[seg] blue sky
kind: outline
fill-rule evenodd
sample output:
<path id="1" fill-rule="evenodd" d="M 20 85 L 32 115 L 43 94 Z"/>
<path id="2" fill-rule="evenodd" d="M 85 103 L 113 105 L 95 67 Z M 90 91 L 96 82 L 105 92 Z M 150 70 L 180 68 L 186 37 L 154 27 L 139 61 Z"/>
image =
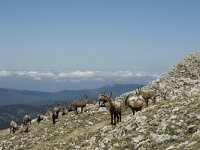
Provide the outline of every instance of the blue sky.
<path id="1" fill-rule="evenodd" d="M 143 72 L 158 73 L 167 72 L 170 66 L 177 62 L 181 58 L 185 56 L 192 51 L 199 50 L 200 28 L 200 1 L 196 0 L 191 1 L 187 0 L 170 0 L 166 1 L 154 0 L 149 1 L 145 0 L 68 0 L 28 0 L 0 0 L 0 66 L 1 72 L 18 71 L 44 71 L 48 72 L 51 70 L 61 73 L 61 72 L 92 71 L 94 72 L 99 71 L 107 72 L 111 71 L 115 73 L 119 71 Z M 17 73 L 11 73 L 12 75 Z"/>

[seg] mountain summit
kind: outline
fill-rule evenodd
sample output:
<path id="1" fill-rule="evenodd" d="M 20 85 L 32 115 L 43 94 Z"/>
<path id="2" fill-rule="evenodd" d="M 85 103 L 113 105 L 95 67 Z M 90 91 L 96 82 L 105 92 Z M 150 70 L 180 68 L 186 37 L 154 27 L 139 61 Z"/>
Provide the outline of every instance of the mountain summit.
<path id="1" fill-rule="evenodd" d="M 21 133 L 10 134 L 8 129 L 4 130 L 0 132 L 1 140 L 0 145 L 0 149 L 30 149 L 41 150 L 52 149 L 56 150 L 61 149 L 92 149 L 97 150 L 108 149 L 112 150 L 121 149 L 133 150 L 132 149 L 146 150 L 163 149 L 169 150 L 180 149 L 194 150 L 192 149 L 200 149 L 200 79 L 200 52 L 193 52 L 171 68 L 168 74 L 161 78 L 154 81 L 142 89 L 155 89 L 157 93 L 156 105 L 150 102 L 149 107 L 143 108 L 141 112 L 137 112 L 133 117 L 130 108 L 123 106 L 122 113 L 122 122 L 114 126 L 110 124 L 110 114 L 106 107 L 99 107 L 98 103 L 87 105 L 83 114 L 76 115 L 73 111 L 64 116 L 59 116 L 59 118 L 55 125 L 53 125 L 49 117 L 39 123 L 33 121 L 33 122 L 28 133 Z M 123 103 L 125 98 L 129 94 L 135 94 L 135 91 L 130 91 L 129 93 L 125 93 L 116 98 Z"/>

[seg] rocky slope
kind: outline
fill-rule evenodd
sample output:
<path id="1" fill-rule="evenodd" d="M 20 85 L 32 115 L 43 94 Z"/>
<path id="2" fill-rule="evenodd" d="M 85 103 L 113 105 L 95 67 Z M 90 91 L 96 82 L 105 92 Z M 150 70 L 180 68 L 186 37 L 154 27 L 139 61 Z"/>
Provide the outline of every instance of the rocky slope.
<path id="1" fill-rule="evenodd" d="M 151 102 L 150 106 L 137 113 L 133 116 L 130 109 L 124 106 L 122 112 L 122 122 L 114 126 L 110 125 L 110 119 L 109 112 L 106 107 L 99 108 L 98 105 L 87 104 L 86 113 L 75 115 L 72 111 L 65 116 L 61 116 L 54 126 L 49 118 L 48 118 L 39 124 L 35 122 L 30 126 L 30 132 L 24 133 L 9 134 L 9 129 L 0 132 L 0 149 L 36 149 L 40 150 L 44 149 L 80 149 L 97 150 L 108 149 L 112 150 L 119 149 L 123 150 L 126 149 L 134 149 L 147 150 L 160 149 L 175 150 L 179 149 L 196 150 L 200 149 L 200 69 L 200 52 L 194 52 L 172 67 L 167 75 L 160 79 L 154 81 L 143 89 L 156 89 L 159 95 L 157 98 L 157 102 L 154 106 Z M 123 101 L 127 94 L 135 94 L 135 90 L 117 97 L 117 100 Z"/>
<path id="2" fill-rule="evenodd" d="M 149 86 L 154 89 L 154 88 L 157 89 L 160 95 L 165 96 L 173 100 L 174 99 L 176 98 L 189 97 L 193 95 L 198 94 L 200 93 L 200 52 L 193 52 L 187 56 L 175 65 L 171 67 L 171 68 L 168 74 L 162 78 L 155 81 L 150 84 Z"/>

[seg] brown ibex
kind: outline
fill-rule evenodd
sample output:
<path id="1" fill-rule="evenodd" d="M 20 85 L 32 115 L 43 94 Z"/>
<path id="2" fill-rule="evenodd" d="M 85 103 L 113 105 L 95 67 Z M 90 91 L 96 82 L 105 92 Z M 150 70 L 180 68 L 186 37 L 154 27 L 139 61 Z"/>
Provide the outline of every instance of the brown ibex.
<path id="1" fill-rule="evenodd" d="M 77 109 L 80 107 L 81 107 L 81 113 L 83 113 L 83 109 L 86 105 L 87 104 L 89 99 L 88 96 L 85 95 L 82 101 L 78 100 L 74 101 L 71 106 L 75 111 L 77 115 L 78 113 Z"/>
<path id="2" fill-rule="evenodd" d="M 25 115 L 23 118 L 23 125 L 27 125 L 29 122 L 31 126 L 31 117 L 29 115 Z"/>
<path id="3" fill-rule="evenodd" d="M 52 109 L 49 109 L 47 113 L 52 119 L 53 124 L 57 123 L 56 122 L 56 111 L 55 113 L 54 109 L 50 108 Z"/>
<path id="4" fill-rule="evenodd" d="M 40 114 L 37 114 L 37 121 L 39 124 L 41 120 L 44 120 L 44 116 Z"/>
<path id="5" fill-rule="evenodd" d="M 116 125 L 116 121 L 117 122 L 121 122 L 121 102 L 114 100 L 111 98 L 112 94 L 112 92 L 109 97 L 107 98 L 109 98 L 108 101 L 110 105 L 109 112 L 110 110 L 111 120 L 111 124 Z M 117 121 L 116 120 L 117 118 Z"/>
<path id="6" fill-rule="evenodd" d="M 108 90 L 104 91 L 105 92 L 101 91 L 101 94 L 100 92 L 98 99 L 99 103 L 99 107 L 101 103 L 102 100 L 104 106 L 105 104 L 105 103 L 109 101 L 109 97 L 110 96 L 106 95 L 106 91 Z"/>
<path id="7" fill-rule="evenodd" d="M 61 111 L 62 115 L 66 115 L 69 111 L 66 107 L 63 106 L 61 109 Z"/>
<path id="8" fill-rule="evenodd" d="M 155 105 L 156 99 L 156 97 L 159 95 L 156 95 L 156 91 L 154 90 L 145 91 L 140 88 L 138 88 L 138 93 L 136 90 L 136 94 L 139 96 L 140 94 L 145 101 L 147 106 L 148 106 L 149 99 L 151 99 Z"/>
<path id="9" fill-rule="evenodd" d="M 55 107 L 54 108 L 54 109 L 56 116 L 55 115 L 56 119 L 58 119 L 59 113 L 63 108 L 65 106 L 59 105 Z"/>
<path id="10" fill-rule="evenodd" d="M 27 124 L 25 125 L 21 128 L 20 134 L 21 133 L 25 132 L 24 133 L 30 132 L 29 131 L 29 125 Z"/>
<path id="11" fill-rule="evenodd" d="M 129 98 L 131 95 L 130 94 L 126 97 L 125 102 L 125 106 L 127 106 L 131 108 L 132 110 L 133 116 L 135 114 L 135 110 L 137 113 L 137 111 L 141 111 L 142 107 L 143 107 L 145 102 L 144 103 L 144 99 L 140 98 L 133 99 L 129 99 Z"/>
<path id="12" fill-rule="evenodd" d="M 68 112 L 75 111 L 75 109 L 72 105 L 72 104 L 67 108 Z"/>
<path id="13" fill-rule="evenodd" d="M 15 131 L 16 131 L 20 128 L 15 121 L 10 121 L 10 134 L 12 132 L 14 135 Z"/>

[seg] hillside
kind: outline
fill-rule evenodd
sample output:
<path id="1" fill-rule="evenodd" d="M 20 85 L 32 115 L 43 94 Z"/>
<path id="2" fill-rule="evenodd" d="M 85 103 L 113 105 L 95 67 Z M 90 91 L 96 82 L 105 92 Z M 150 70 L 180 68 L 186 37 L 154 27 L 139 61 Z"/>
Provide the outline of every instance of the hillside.
<path id="1" fill-rule="evenodd" d="M 29 114 L 32 118 L 35 118 L 38 112 L 43 112 L 43 113 L 47 110 L 48 106 L 49 105 L 38 106 L 30 105 L 19 104 L 15 105 L 12 105 L 0 106 L 0 130 L 4 129 L 9 127 L 9 123 L 11 120 L 15 120 L 19 125 L 20 122 L 20 124 L 22 123 L 22 119 L 25 114 Z"/>
<path id="2" fill-rule="evenodd" d="M 90 102 L 91 104 L 93 100 L 96 100 L 98 95 L 103 88 L 103 90 L 107 89 L 108 91 L 112 91 L 114 96 L 119 95 L 125 92 L 135 89 L 139 86 L 142 86 L 139 84 L 128 84 L 124 85 L 118 84 L 114 84 L 116 85 L 109 86 L 105 86 L 101 88 L 96 89 L 78 90 L 71 91 L 69 90 L 62 91 L 54 93 L 41 92 L 35 91 L 23 91 L 11 89 L 0 89 L 0 130 L 3 129 L 8 128 L 10 120 L 14 120 L 18 123 L 22 123 L 22 119 L 25 114 L 29 114 L 32 118 L 36 117 L 37 113 L 40 112 L 46 112 L 48 108 L 52 107 L 59 103 L 61 103 L 66 106 L 70 104 L 72 100 L 77 99 L 82 99 L 83 95 L 86 94 L 90 97 Z"/>
<path id="3" fill-rule="evenodd" d="M 0 149 L 36 149 L 41 150 L 52 149 L 56 150 L 61 149 L 93 149 L 97 150 L 108 149 L 113 150 L 117 149 L 121 150 L 128 149 L 150 150 L 159 149 L 174 150 L 179 149 L 196 150 L 200 149 L 200 83 L 199 85 L 200 73 L 199 67 L 200 63 L 200 52 L 194 52 L 183 59 L 171 68 L 168 74 L 162 78 L 152 82 L 147 86 L 145 88 L 157 89 L 159 96 L 155 105 L 151 103 L 149 107 L 144 108 L 141 112 L 138 112 L 133 116 L 130 109 L 124 106 L 122 110 L 122 122 L 114 126 L 110 125 L 110 118 L 109 111 L 104 107 L 99 108 L 97 104 L 96 105 L 88 104 L 85 113 L 76 115 L 72 111 L 65 116 L 61 116 L 54 126 L 49 118 L 40 123 L 33 123 L 30 128 L 30 132 L 26 133 L 22 133 L 10 134 L 8 129 L 4 130 L 0 132 L 1 140 L 0 145 Z M 130 91 L 119 96 L 117 99 L 123 101 L 127 94 L 134 94 L 136 91 Z"/>

